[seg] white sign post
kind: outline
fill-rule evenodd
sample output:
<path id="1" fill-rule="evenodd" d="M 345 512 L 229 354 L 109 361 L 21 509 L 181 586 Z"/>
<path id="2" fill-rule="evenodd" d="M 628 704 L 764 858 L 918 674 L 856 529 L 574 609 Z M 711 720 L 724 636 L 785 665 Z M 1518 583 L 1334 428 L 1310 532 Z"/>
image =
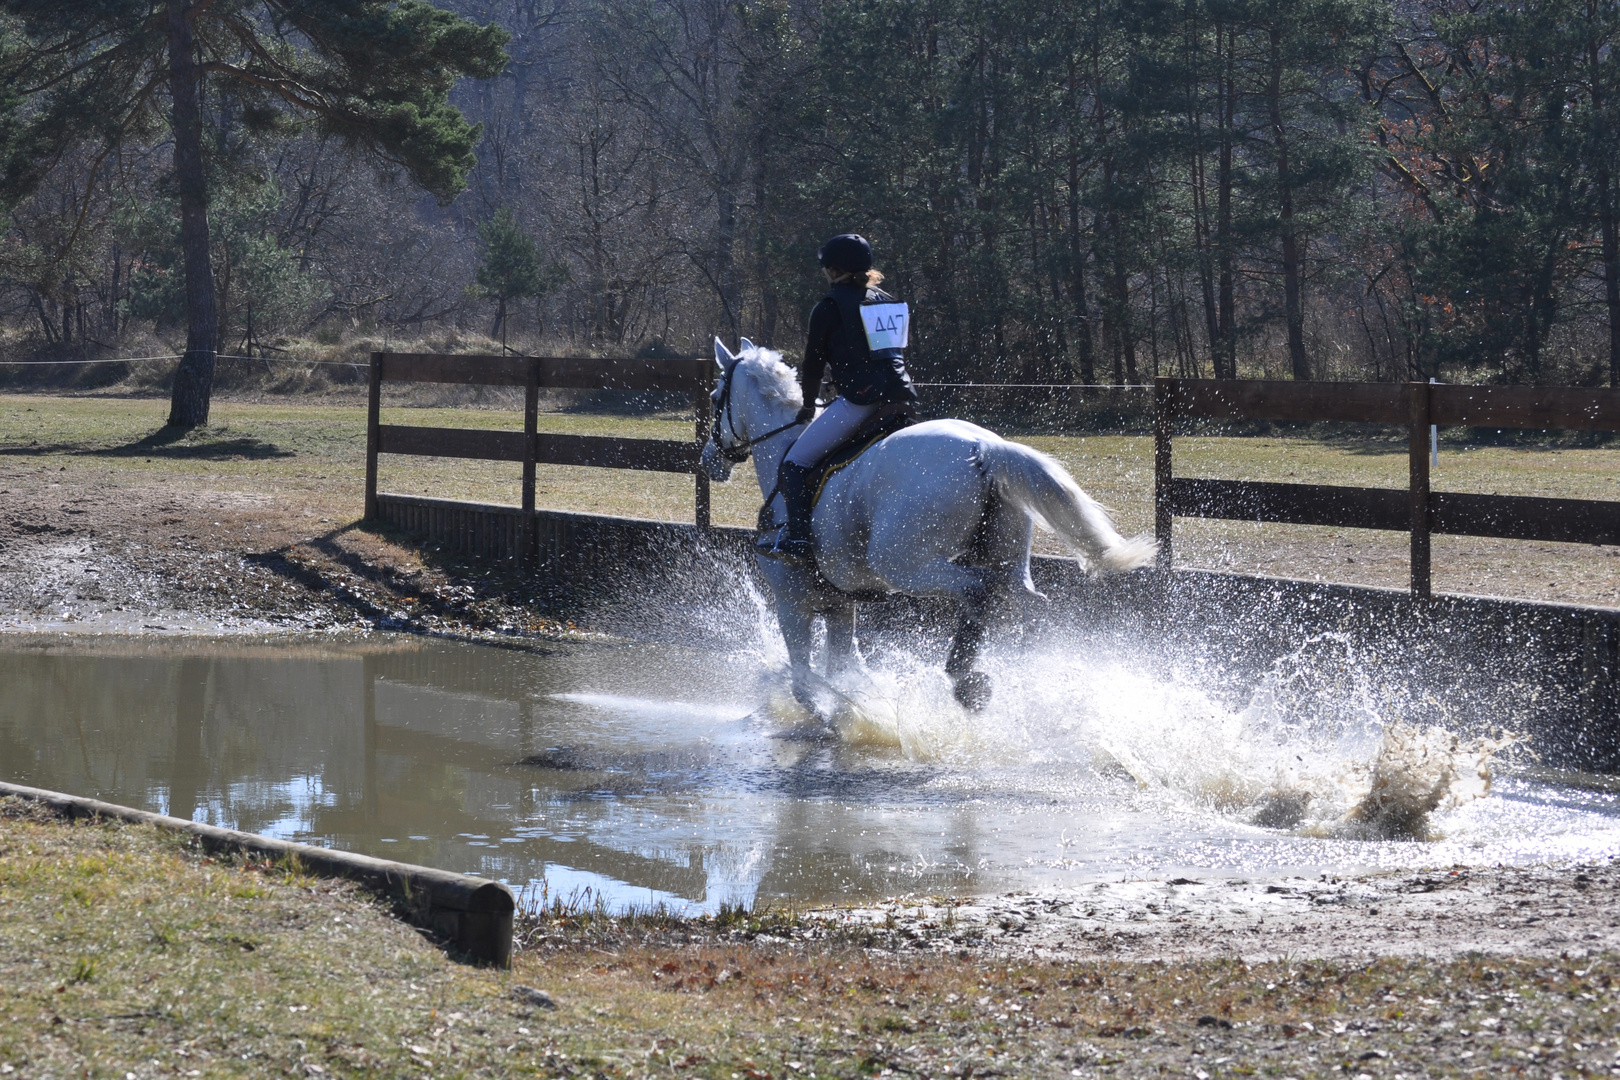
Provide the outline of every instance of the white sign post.
<path id="1" fill-rule="evenodd" d="M 1438 464 L 1438 425 L 1431 424 L 1430 430 L 1431 452 L 1431 468 L 1437 468 Z M 1432 386 L 1437 383 L 1437 379 L 1431 377 L 1429 382 Z"/>

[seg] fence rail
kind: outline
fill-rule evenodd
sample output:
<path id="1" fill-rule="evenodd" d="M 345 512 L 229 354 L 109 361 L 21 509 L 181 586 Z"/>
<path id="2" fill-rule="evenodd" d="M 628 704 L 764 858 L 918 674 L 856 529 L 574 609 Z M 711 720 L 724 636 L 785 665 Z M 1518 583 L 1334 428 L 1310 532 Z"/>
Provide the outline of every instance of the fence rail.
<path id="1" fill-rule="evenodd" d="M 1163 379 L 1155 383 L 1155 522 L 1162 566 L 1172 561 L 1173 518 L 1178 516 L 1407 531 L 1411 534 L 1411 592 L 1420 599 L 1431 596 L 1431 536 L 1436 533 L 1510 539 L 1620 545 L 1620 502 L 1431 491 L 1429 468 L 1430 425 L 1553 430 L 1620 431 L 1620 391 L 1603 389 L 1486 387 L 1427 384 L 1355 384 Z M 1398 424 L 1409 427 L 1409 482 L 1406 490 L 1184 478 L 1173 476 L 1173 436 L 1177 420 L 1194 419 Z"/>
<path id="2" fill-rule="evenodd" d="M 527 386 L 532 377 L 539 388 L 688 392 L 707 391 L 712 363 L 692 358 L 668 358 L 627 360 L 568 357 L 533 357 L 463 354 L 373 353 L 373 369 L 381 368 L 381 381 L 496 386 Z"/>
<path id="3" fill-rule="evenodd" d="M 1326 421 L 1403 424 L 1410 420 L 1414 394 L 1427 397 L 1428 424 L 1528 429 L 1620 431 L 1620 391 L 1602 389 L 1469 386 L 1447 384 L 1317 383 L 1265 380 L 1184 380 L 1156 379 L 1160 407 L 1169 406 L 1181 417 L 1309 422 Z"/>
<path id="4" fill-rule="evenodd" d="M 522 510 L 526 516 L 525 558 L 532 558 L 537 464 L 548 464 L 694 474 L 694 516 L 699 528 L 710 527 L 709 478 L 698 469 L 701 446 L 708 436 L 712 363 L 694 358 L 618 360 L 566 357 L 531 357 L 405 353 L 373 353 L 370 366 L 365 513 L 371 520 L 378 516 L 377 468 L 379 454 L 446 457 L 522 463 Z M 691 443 L 662 440 L 538 433 L 539 391 L 543 388 L 687 393 L 692 397 L 695 440 Z M 385 425 L 380 422 L 381 390 L 384 383 L 426 383 L 477 386 L 522 386 L 525 390 L 523 431 Z"/>

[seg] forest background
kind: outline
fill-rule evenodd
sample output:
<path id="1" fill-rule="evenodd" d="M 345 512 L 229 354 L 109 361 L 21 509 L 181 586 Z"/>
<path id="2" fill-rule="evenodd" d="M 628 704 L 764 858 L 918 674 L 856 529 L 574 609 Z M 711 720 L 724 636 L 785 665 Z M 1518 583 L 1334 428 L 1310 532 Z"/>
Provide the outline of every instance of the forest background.
<path id="1" fill-rule="evenodd" d="M 872 237 L 890 291 L 914 305 L 913 371 L 933 381 L 1135 383 L 1160 375 L 1620 385 L 1620 0 L 439 0 L 438 6 L 511 34 L 499 76 L 460 79 L 448 100 L 480 126 L 464 190 L 430 192 L 341 132 L 289 113 L 270 125 L 224 80 L 202 75 L 200 100 L 220 353 L 278 356 L 306 342 L 438 340 L 488 335 L 519 351 L 643 355 L 699 353 L 714 333 L 798 352 L 809 308 L 823 292 L 814 253 L 827 234 L 854 229 Z M 187 331 L 172 135 L 162 125 L 63 145 L 26 197 L 10 206 L 0 244 L 0 359 L 46 361 L 181 352 Z M 0 12 L 0 39 L 25 49 L 23 22 Z M 17 84 L 0 88 L 20 117 L 31 107 Z M 274 17 L 242 4 L 244 19 Z"/>

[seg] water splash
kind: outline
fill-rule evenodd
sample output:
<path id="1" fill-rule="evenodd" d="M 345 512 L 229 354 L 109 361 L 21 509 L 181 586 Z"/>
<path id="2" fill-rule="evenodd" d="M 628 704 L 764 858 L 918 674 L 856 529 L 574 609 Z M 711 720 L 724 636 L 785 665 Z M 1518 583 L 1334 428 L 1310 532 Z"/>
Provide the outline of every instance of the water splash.
<path id="1" fill-rule="evenodd" d="M 912 762 L 933 762 L 960 756 L 974 737 L 969 717 L 953 699 L 950 684 L 943 672 L 912 661 L 898 669 L 874 669 L 861 662 L 829 679 L 813 674 L 809 678 L 814 712 L 796 699 L 791 690 L 791 675 L 785 666 L 770 670 L 765 683 L 766 705 L 762 711 L 779 731 L 798 732 L 817 726 L 843 746 L 877 754 L 892 753 Z"/>
<path id="2" fill-rule="evenodd" d="M 1380 668 L 1345 635 L 1328 634 L 1309 639 L 1273 667 L 1240 707 L 1226 707 L 1193 678 L 1168 676 L 1129 656 L 1081 655 L 1062 647 L 986 658 L 997 689 L 989 709 L 969 714 L 954 701 L 944 672 L 897 651 L 827 682 L 818 697 L 841 744 L 857 751 L 897 754 L 908 760 L 982 770 L 1021 765 L 1057 765 L 1069 773 L 1132 783 L 1141 798 L 1167 809 L 1208 813 L 1257 827 L 1331 839 L 1434 839 L 1431 815 L 1483 797 L 1490 791 L 1493 762 L 1515 737 L 1464 738 L 1437 703 L 1375 675 Z M 771 703 L 776 714 L 800 724 L 808 716 L 787 692 L 785 671 Z"/>
<path id="3" fill-rule="evenodd" d="M 1398 723 L 1386 729 L 1380 751 L 1367 772 L 1367 791 L 1341 819 L 1341 835 L 1363 834 L 1371 838 L 1433 839 L 1429 816 L 1438 809 L 1456 807 L 1487 795 L 1491 787 L 1493 762 L 1501 752 L 1519 741 L 1511 733 L 1468 741 L 1441 727 L 1421 729 Z"/>

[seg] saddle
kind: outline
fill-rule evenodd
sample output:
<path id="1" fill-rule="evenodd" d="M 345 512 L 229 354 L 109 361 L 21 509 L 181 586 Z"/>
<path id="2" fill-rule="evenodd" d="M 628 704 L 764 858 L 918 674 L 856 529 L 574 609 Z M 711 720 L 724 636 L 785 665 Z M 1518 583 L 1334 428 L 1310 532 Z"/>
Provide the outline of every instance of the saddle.
<path id="1" fill-rule="evenodd" d="M 812 507 L 818 504 L 826 484 L 840 471 L 873 446 L 888 436 L 922 421 L 913 403 L 903 401 L 884 405 L 870 417 L 843 443 L 826 456 L 808 478 Z M 770 505 L 775 496 L 775 491 L 762 505 L 758 518 L 758 528 L 761 533 L 775 527 Z"/>

